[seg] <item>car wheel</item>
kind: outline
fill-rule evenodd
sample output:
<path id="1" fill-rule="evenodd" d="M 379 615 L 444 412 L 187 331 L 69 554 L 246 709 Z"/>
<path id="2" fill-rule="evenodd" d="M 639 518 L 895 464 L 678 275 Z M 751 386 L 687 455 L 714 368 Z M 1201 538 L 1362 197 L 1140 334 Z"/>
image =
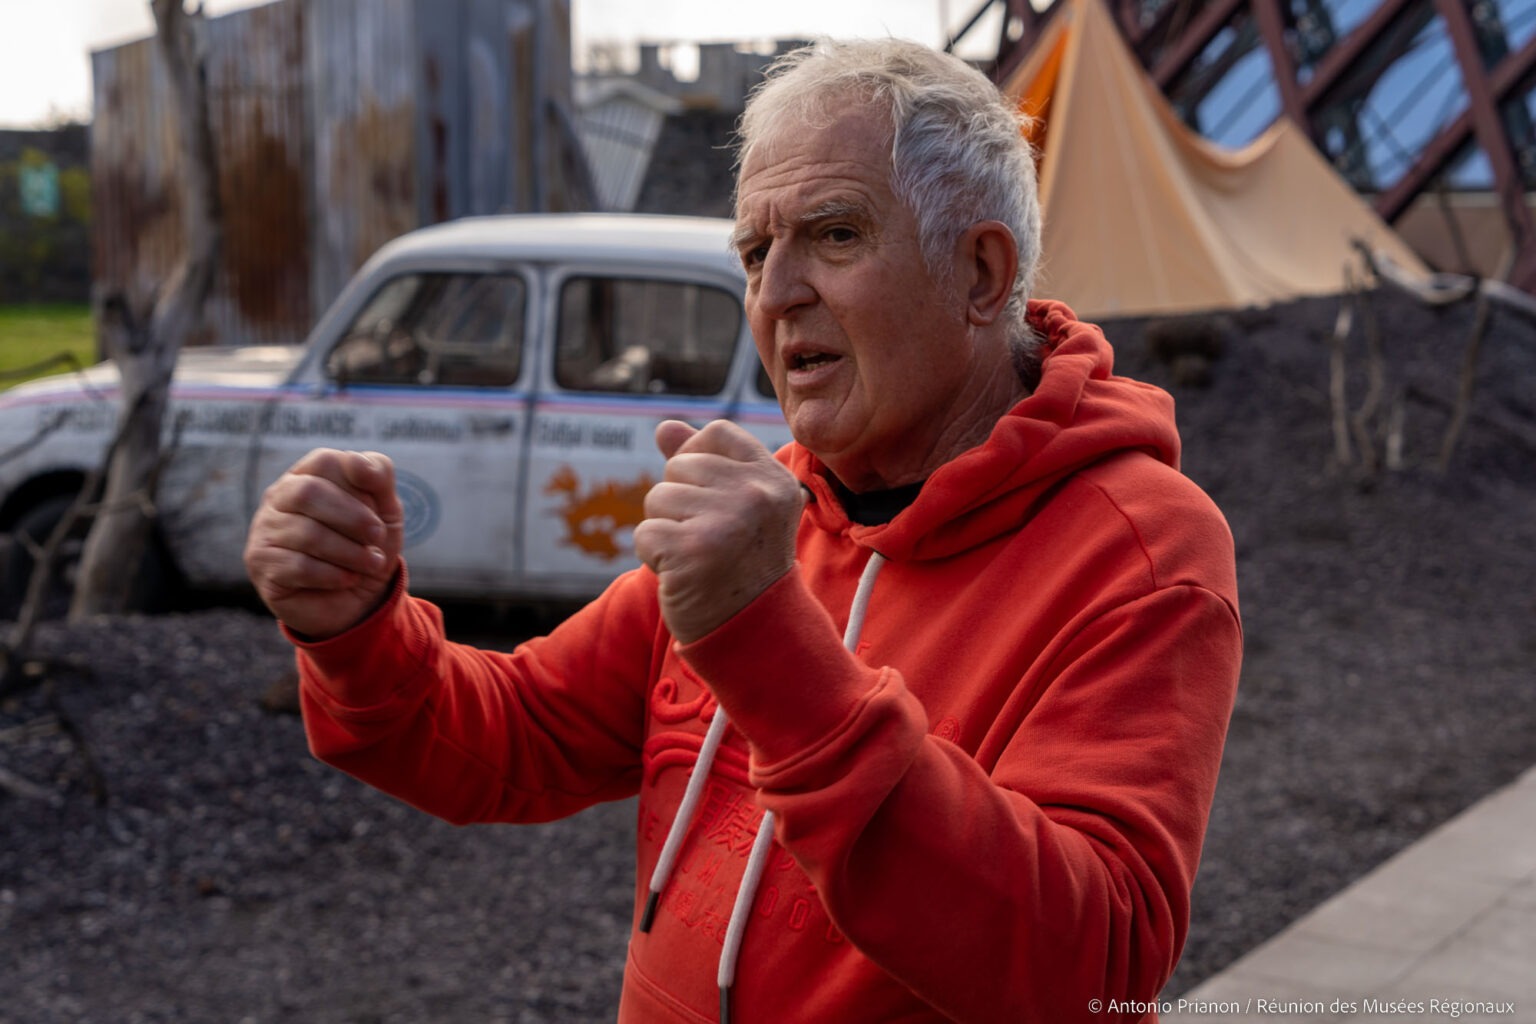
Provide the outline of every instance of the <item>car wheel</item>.
<path id="1" fill-rule="evenodd" d="M 13 620 L 17 618 L 26 598 L 35 562 L 33 550 L 46 544 L 53 531 L 73 504 L 74 495 L 62 494 L 44 499 L 22 514 L 12 527 L 7 556 L 0 570 L 0 618 Z M 88 523 L 81 523 L 61 545 L 53 579 L 43 598 L 42 618 L 59 618 L 67 612 Z"/>
<path id="2" fill-rule="evenodd" d="M 12 529 L 8 553 L 0 562 L 0 619 L 16 620 L 25 601 L 35 562 L 32 545 L 22 538 L 29 538 L 40 549 L 76 500 L 73 494 L 60 494 L 42 500 L 20 516 Z M 84 519 L 76 524 L 61 544 L 53 575 L 43 596 L 40 619 L 57 619 L 67 615 L 76 583 L 90 520 Z M 169 605 L 174 591 L 175 574 L 162 541 L 157 532 L 149 538 L 135 584 L 134 606 L 149 611 L 161 611 Z"/>

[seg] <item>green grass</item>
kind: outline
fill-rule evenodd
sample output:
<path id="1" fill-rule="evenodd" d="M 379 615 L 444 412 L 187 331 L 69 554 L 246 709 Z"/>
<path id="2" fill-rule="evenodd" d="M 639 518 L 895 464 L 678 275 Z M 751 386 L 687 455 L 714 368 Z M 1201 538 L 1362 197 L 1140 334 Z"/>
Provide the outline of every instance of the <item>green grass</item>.
<path id="1" fill-rule="evenodd" d="M 60 363 L 22 377 L 13 376 L 11 372 L 46 361 L 62 353 L 70 353 L 86 367 L 96 361 L 96 345 L 91 310 L 87 304 L 20 304 L 16 305 L 0 305 L 0 391 L 13 386 L 24 379 L 68 371 L 71 366 Z"/>

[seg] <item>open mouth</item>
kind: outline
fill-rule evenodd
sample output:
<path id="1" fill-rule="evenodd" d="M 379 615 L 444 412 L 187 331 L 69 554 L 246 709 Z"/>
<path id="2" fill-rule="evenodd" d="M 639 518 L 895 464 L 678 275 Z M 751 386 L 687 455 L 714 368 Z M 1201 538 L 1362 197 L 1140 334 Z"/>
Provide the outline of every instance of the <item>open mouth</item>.
<path id="1" fill-rule="evenodd" d="M 808 370 L 837 361 L 841 357 L 828 353 L 803 353 L 792 356 L 790 360 L 790 369 L 795 370 Z"/>

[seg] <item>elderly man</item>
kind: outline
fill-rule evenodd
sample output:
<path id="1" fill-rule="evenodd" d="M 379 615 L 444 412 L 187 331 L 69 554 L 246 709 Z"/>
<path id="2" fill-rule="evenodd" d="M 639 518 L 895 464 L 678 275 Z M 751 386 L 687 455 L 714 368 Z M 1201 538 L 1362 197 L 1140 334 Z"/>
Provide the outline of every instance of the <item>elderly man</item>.
<path id="1" fill-rule="evenodd" d="M 1032 163 L 1015 115 L 986 79 L 960 62 L 909 43 L 825 44 L 776 65 L 743 116 L 736 231 L 752 332 L 796 440 L 775 457 L 734 425 L 663 423 L 656 440 L 669 461 L 633 539 L 643 563 L 551 634 L 505 655 L 446 644 L 436 610 L 405 592 L 400 521 L 388 459 L 362 453 L 314 452 L 270 488 L 253 523 L 246 562 L 259 591 L 298 644 L 308 731 L 320 758 L 454 822 L 547 820 L 604 800 L 639 795 L 639 878 L 621 1021 L 1063 1021 L 1142 1018 L 1174 967 L 1186 934 L 1190 896 L 1238 674 L 1241 645 L 1231 539 L 1219 512 L 1177 469 L 1179 444 L 1167 395 L 1112 374 L 1112 351 L 1099 331 L 1056 303 L 1026 301 L 1040 236 Z"/>

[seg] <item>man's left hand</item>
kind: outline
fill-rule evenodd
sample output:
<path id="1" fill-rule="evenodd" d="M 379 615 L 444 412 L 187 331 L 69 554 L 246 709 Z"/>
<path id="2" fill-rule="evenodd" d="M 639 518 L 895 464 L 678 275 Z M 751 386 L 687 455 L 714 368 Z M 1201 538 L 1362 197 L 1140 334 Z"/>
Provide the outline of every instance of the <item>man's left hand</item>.
<path id="1" fill-rule="evenodd" d="M 700 430 L 678 421 L 663 421 L 656 430 L 656 444 L 668 461 L 663 481 L 651 489 L 645 500 L 646 519 L 634 529 L 635 552 L 657 575 L 662 613 L 673 637 L 684 644 L 701 638 L 728 620 L 793 568 L 797 527 L 804 501 L 799 483 L 756 438 L 729 421 L 714 421 Z"/>

